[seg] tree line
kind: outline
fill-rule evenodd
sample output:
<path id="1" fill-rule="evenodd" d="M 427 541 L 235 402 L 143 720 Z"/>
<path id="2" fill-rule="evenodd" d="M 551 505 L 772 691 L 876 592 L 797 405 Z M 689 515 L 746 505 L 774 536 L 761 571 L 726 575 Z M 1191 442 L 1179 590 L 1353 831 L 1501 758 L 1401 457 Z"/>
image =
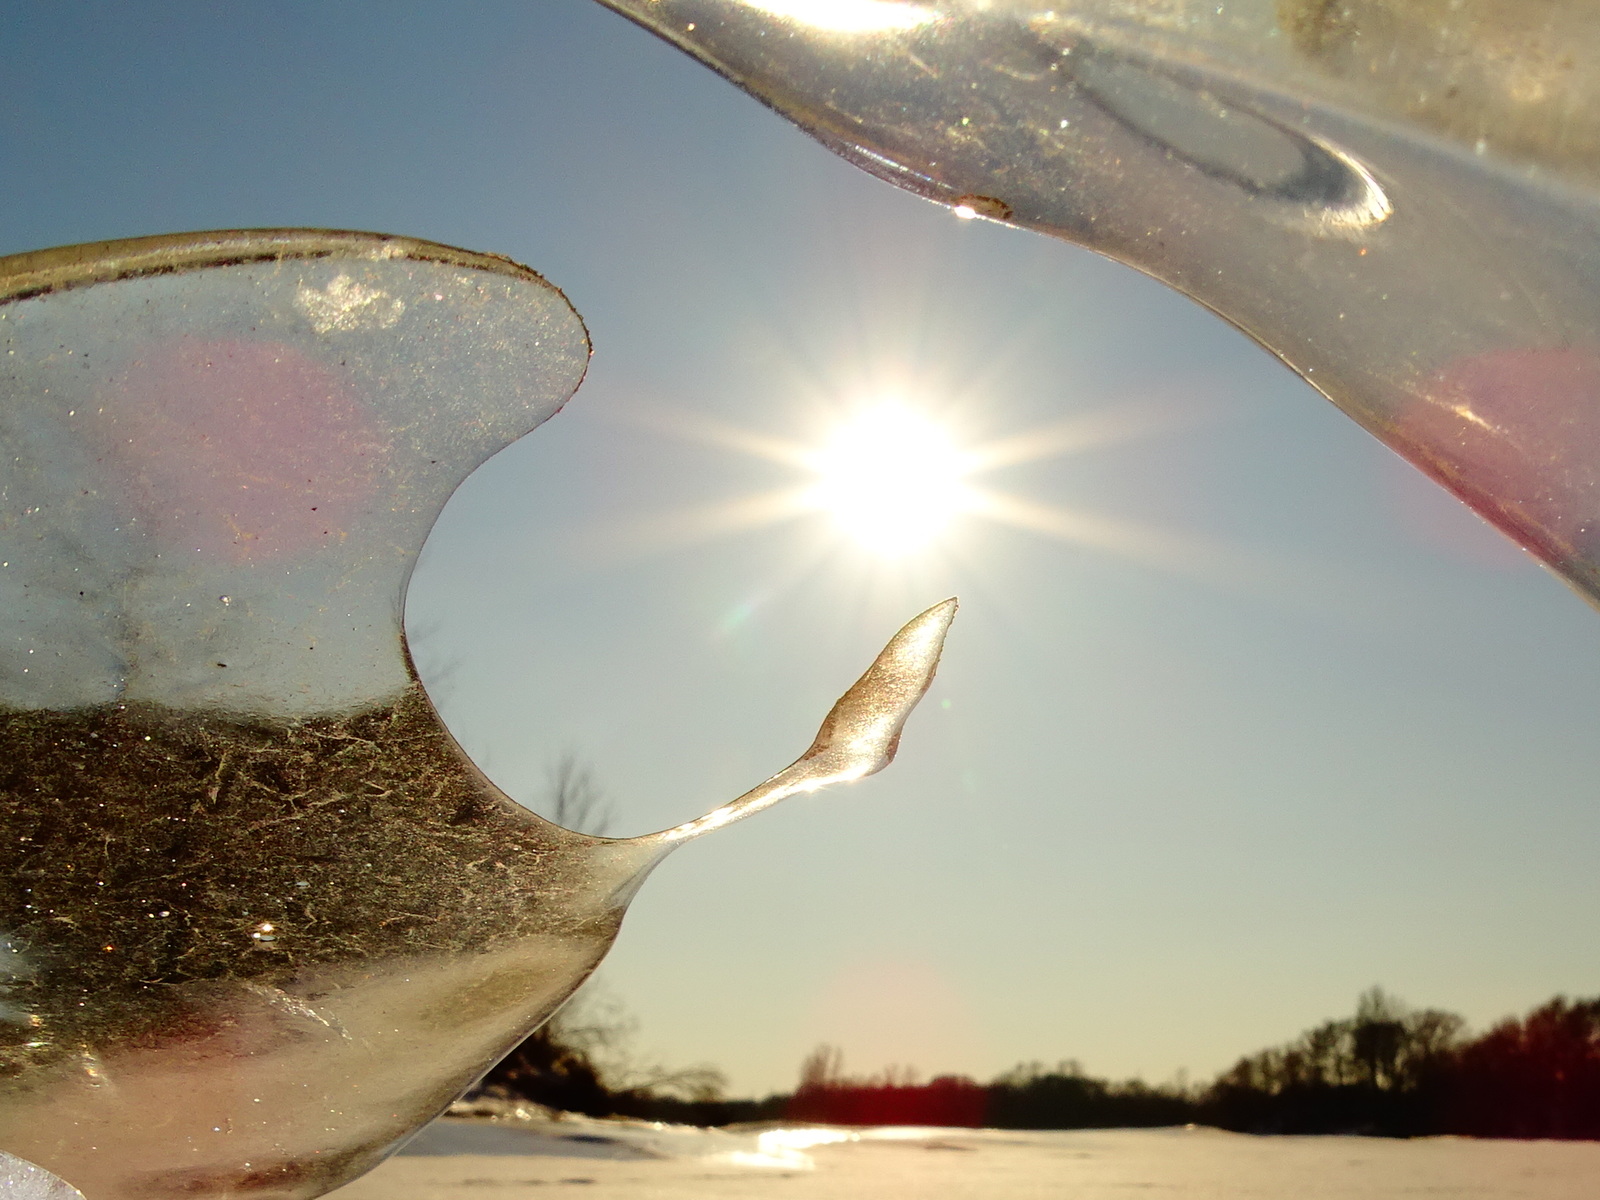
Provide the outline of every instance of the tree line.
<path id="1" fill-rule="evenodd" d="M 1160 1084 L 1092 1078 L 1075 1062 L 1021 1065 L 986 1083 L 948 1074 L 922 1083 L 906 1070 L 859 1078 L 846 1075 L 839 1050 L 821 1046 L 804 1061 L 796 1090 L 759 1099 L 727 1099 L 722 1094 L 720 1074 L 710 1068 L 636 1073 L 628 1079 L 602 1064 L 600 1048 L 619 1031 L 559 1021 L 537 1033 L 486 1077 L 479 1090 L 597 1116 L 615 1115 L 707 1125 L 777 1119 L 852 1125 L 933 1125 L 1035 1129 L 1143 1127 L 1196 1123 L 1250 1133 L 1356 1133 L 1397 1137 L 1450 1134 L 1486 1137 L 1600 1139 L 1600 1000 L 1556 999 L 1473 1037 L 1460 1016 L 1435 1009 L 1412 1010 L 1376 987 L 1360 997 L 1354 1015 L 1321 1023 L 1289 1043 L 1247 1055 L 1208 1084 Z"/>
<path id="2" fill-rule="evenodd" d="M 1600 1139 L 1600 998 L 1573 1001 L 1559 996 L 1519 1018 L 1507 1019 L 1480 1036 L 1468 1036 L 1461 1017 L 1435 1009 L 1411 1010 L 1376 988 L 1361 996 L 1354 1017 L 1322 1023 L 1287 1045 L 1244 1057 L 1197 1098 L 1206 1121 L 1224 1128 L 1261 1132 L 1304 1133 L 1350 1131 L 1399 1136 L 1451 1134 L 1489 1137 Z"/>

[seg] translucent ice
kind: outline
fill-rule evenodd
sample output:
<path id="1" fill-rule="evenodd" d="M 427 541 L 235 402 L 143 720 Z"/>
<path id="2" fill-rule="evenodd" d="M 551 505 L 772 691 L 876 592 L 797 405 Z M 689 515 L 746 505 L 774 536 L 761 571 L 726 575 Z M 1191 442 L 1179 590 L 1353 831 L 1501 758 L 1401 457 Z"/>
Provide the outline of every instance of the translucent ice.
<path id="1" fill-rule="evenodd" d="M 412 670 L 399 621 L 410 566 L 444 499 L 475 465 L 555 411 L 581 380 L 589 352 L 583 327 L 563 296 L 532 272 L 501 259 L 375 235 L 280 231 L 151 239 L 0 259 L 0 833 L 12 855 L 0 880 L 0 1146 L 66 1178 L 91 1200 L 248 1195 L 288 1200 L 318 1196 L 380 1161 L 551 1013 L 605 954 L 637 885 L 673 846 L 790 795 L 881 769 L 935 669 L 953 601 L 915 618 L 838 703 L 799 762 L 730 805 L 678 829 L 627 841 L 585 836 L 547 822 L 498 792 L 466 759 L 439 721 Z"/>
<path id="2" fill-rule="evenodd" d="M 1235 323 L 1371 430 L 1594 598 L 1600 597 L 1600 77 L 1600 9 L 1585 0 L 1347 0 L 918 0 L 603 0 L 709 64 L 868 171 L 961 211 L 1052 233 L 1124 261 L 1180 289 Z"/>

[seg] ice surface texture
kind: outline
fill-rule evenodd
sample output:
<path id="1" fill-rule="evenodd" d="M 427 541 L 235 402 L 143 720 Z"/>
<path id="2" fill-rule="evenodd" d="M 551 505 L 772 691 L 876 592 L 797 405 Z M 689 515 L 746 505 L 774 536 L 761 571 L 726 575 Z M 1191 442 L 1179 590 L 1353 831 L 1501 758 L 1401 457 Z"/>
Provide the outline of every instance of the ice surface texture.
<path id="1" fill-rule="evenodd" d="M 1137 267 L 1209 306 L 1269 349 L 1343 409 L 1595 599 L 1600 593 L 1600 43 L 1600 9 L 1586 0 L 1348 0 L 914 0 L 601 0 L 701 59 L 870 172 L 962 211 L 1058 235 Z"/>
<path id="2" fill-rule="evenodd" d="M 68 1185 L 58 1177 L 42 1168 L 0 1150 L 0 1195 L 10 1200 L 83 1200 L 81 1193 Z"/>
<path id="3" fill-rule="evenodd" d="M 837 706 L 801 761 L 731 805 L 680 829 L 626 841 L 589 837 L 549 824 L 498 792 L 458 750 L 414 677 L 400 624 L 405 585 L 420 545 L 449 493 L 478 463 L 555 412 L 583 378 L 587 334 L 563 296 L 532 272 L 501 259 L 380 235 L 260 230 L 113 243 L 0 260 L 0 838 L 12 851 L 0 884 L 0 1148 L 54 1171 L 93 1200 L 246 1195 L 281 1200 L 318 1196 L 377 1163 L 544 1019 L 600 961 L 638 884 L 671 847 L 792 793 L 867 774 L 890 761 L 903 722 L 929 684 L 954 602 L 913 620 Z"/>

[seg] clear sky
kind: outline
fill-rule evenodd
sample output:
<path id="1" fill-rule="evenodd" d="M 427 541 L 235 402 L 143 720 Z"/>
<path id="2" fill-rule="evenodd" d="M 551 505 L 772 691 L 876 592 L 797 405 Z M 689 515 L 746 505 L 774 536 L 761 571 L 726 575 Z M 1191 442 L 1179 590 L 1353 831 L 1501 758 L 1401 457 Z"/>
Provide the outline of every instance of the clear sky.
<path id="1" fill-rule="evenodd" d="M 1197 1077 L 1343 1011 L 1372 983 L 1484 1023 L 1562 992 L 1600 993 L 1600 833 L 1594 721 L 1600 706 L 1600 616 L 1220 321 L 1134 273 L 1068 246 L 951 214 L 857 173 L 721 80 L 588 0 L 451 3 L 13 3 L 0 8 L 0 252 L 177 230 L 306 224 L 408 234 L 515 257 L 561 285 L 588 322 L 597 350 L 589 380 L 564 413 L 481 470 L 446 510 L 413 584 L 409 619 L 424 674 L 455 733 L 497 782 L 536 808 L 558 757 L 578 753 L 616 804 L 618 834 L 668 826 L 733 797 L 802 751 L 827 707 L 903 619 L 951 593 L 964 601 L 939 678 L 888 772 L 856 786 L 803 798 L 681 851 L 647 885 L 607 966 L 607 988 L 638 1018 L 640 1049 L 672 1063 L 717 1063 L 740 1092 L 788 1086 L 808 1049 L 833 1041 L 857 1071 L 897 1064 L 990 1076 L 1020 1060 L 1076 1058 L 1096 1074 Z M 893 394 L 946 424 L 963 447 L 1068 427 L 1070 452 L 995 469 L 980 481 L 1091 537 L 1054 536 L 967 516 L 928 551 L 888 562 L 856 546 L 822 513 L 759 525 L 760 498 L 805 482 L 805 472 L 737 446 L 816 445 L 862 404 Z"/>

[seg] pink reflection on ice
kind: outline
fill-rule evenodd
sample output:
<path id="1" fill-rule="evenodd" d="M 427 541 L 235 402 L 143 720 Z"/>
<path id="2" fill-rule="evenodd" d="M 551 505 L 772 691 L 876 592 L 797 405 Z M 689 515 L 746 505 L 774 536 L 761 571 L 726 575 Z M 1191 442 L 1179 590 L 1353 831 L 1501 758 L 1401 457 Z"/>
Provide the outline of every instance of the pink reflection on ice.
<path id="1" fill-rule="evenodd" d="M 349 387 L 334 371 L 286 344 L 272 341 L 178 339 L 153 346 L 111 380 L 89 425 L 105 450 L 104 461 L 126 480 L 134 509 L 171 548 L 242 562 L 293 555 L 342 539 L 354 525 L 357 510 L 372 494 L 388 448 Z"/>
<path id="2" fill-rule="evenodd" d="M 1600 513 L 1600 356 L 1582 348 L 1500 350 L 1459 360 L 1429 378 L 1416 401 L 1400 413 L 1392 439 L 1397 448 L 1490 521 L 1540 557 L 1558 565 L 1589 557 L 1595 551 L 1594 532 Z"/>

